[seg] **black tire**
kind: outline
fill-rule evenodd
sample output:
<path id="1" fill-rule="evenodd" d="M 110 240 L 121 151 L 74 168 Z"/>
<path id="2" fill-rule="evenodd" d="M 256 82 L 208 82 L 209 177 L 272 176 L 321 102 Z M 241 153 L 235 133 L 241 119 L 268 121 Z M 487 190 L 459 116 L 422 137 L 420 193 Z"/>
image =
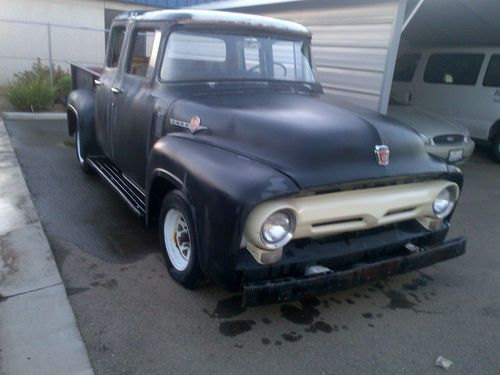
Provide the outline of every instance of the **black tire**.
<path id="1" fill-rule="evenodd" d="M 491 141 L 491 149 L 494 161 L 498 163 L 500 163 L 500 133 L 499 133 L 494 136 L 493 137 Z"/>
<path id="2" fill-rule="evenodd" d="M 85 142 L 81 139 L 79 130 L 77 127 L 75 134 L 75 145 L 77 160 L 81 168 L 84 172 L 88 174 L 92 172 L 92 167 L 89 165 L 87 157 L 87 150 Z"/>
<path id="3" fill-rule="evenodd" d="M 159 225 L 160 242 L 167 269 L 172 278 L 187 289 L 193 289 L 197 288 L 202 280 L 202 273 L 200 269 L 195 227 L 191 212 L 188 205 L 187 200 L 180 191 L 174 190 L 166 195 L 163 200 L 160 212 Z M 179 238 L 183 238 L 182 246 L 187 243 L 188 236 L 190 249 L 188 259 L 181 254 L 181 260 L 174 255 L 172 260 L 170 254 L 176 251 L 171 248 L 179 249 Z M 166 232 L 169 233 L 168 227 L 172 224 L 172 215 L 181 214 L 181 225 L 178 220 L 174 228 L 179 228 L 172 232 L 172 237 L 165 239 Z M 184 231 L 179 237 L 179 229 L 184 227 Z M 167 216 L 171 212 L 169 219 L 169 223 L 166 224 Z M 170 252 L 167 248 L 170 240 Z M 186 238 L 185 230 L 189 230 Z M 178 251 L 180 255 L 182 251 Z"/>

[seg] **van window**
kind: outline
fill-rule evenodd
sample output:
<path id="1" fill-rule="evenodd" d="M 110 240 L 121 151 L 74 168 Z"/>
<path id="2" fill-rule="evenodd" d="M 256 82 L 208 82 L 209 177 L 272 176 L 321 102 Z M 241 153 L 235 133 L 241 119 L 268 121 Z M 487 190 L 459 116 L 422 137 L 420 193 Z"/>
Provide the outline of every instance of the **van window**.
<path id="1" fill-rule="evenodd" d="M 463 85 L 475 85 L 477 81 L 478 75 L 484 59 L 484 54 L 456 53 L 437 53 L 431 55 L 427 64 L 424 75 L 424 81 L 430 83 L 452 84 Z"/>
<path id="2" fill-rule="evenodd" d="M 483 82 L 483 86 L 485 86 L 500 87 L 500 55 L 492 55 Z"/>
<path id="3" fill-rule="evenodd" d="M 404 55 L 397 59 L 394 74 L 393 81 L 404 82 L 411 82 L 412 80 L 422 54 L 415 53 Z"/>
<path id="4" fill-rule="evenodd" d="M 123 43 L 125 38 L 125 32 L 126 30 L 124 26 L 114 26 L 111 32 L 110 44 L 108 47 L 108 55 L 106 63 L 106 66 L 114 68 L 118 66 L 119 61 L 122 50 Z"/>

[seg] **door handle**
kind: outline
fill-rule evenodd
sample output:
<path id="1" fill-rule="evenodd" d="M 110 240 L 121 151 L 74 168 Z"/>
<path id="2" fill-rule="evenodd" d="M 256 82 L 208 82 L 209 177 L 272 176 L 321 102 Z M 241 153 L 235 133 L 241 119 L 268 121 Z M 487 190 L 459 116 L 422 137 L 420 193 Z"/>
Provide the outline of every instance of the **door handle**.
<path id="1" fill-rule="evenodd" d="M 96 86 L 100 86 L 102 85 L 102 81 L 98 80 L 100 79 L 95 79 L 94 82 Z"/>
<path id="2" fill-rule="evenodd" d="M 111 90 L 113 93 L 114 94 L 119 94 L 123 93 L 123 90 L 120 89 L 116 87 L 112 87 Z"/>

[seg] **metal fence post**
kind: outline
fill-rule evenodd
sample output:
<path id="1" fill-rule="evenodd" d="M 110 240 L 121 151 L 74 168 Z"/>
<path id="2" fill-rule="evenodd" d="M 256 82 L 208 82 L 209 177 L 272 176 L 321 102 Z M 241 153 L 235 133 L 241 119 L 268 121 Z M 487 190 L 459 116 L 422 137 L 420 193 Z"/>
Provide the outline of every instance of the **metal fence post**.
<path id="1" fill-rule="evenodd" d="M 47 26 L 48 46 L 48 58 L 49 72 L 50 84 L 52 87 L 53 83 L 53 67 L 52 50 L 51 31 L 51 24 L 47 22 Z"/>

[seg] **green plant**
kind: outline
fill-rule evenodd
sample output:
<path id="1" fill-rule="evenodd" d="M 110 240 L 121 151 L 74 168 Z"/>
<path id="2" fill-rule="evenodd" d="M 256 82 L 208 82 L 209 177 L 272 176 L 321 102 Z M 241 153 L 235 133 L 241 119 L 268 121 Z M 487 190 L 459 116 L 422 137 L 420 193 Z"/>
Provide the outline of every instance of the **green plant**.
<path id="1" fill-rule="evenodd" d="M 51 76 L 49 66 L 42 64 L 39 58 L 33 65 L 31 70 L 27 70 L 19 73 L 14 74 L 14 80 L 8 84 L 6 94 L 8 99 L 14 107 L 19 110 L 39 111 L 48 109 L 52 106 L 57 98 L 67 96 L 71 90 L 71 76 L 59 66 L 53 66 L 52 73 L 52 85 L 50 80 Z"/>
<path id="2" fill-rule="evenodd" d="M 71 92 L 72 88 L 72 82 L 71 77 L 68 73 L 64 73 L 58 80 L 58 81 L 54 83 L 54 89 L 55 87 L 57 97 L 64 97 L 68 95 Z"/>
<path id="3" fill-rule="evenodd" d="M 51 86 L 49 80 L 41 77 L 32 77 L 28 79 L 17 79 L 9 84 L 7 88 L 6 94 L 9 101 L 17 110 L 30 111 L 34 112 L 48 109 L 53 105 L 55 97 L 54 91 Z"/>

